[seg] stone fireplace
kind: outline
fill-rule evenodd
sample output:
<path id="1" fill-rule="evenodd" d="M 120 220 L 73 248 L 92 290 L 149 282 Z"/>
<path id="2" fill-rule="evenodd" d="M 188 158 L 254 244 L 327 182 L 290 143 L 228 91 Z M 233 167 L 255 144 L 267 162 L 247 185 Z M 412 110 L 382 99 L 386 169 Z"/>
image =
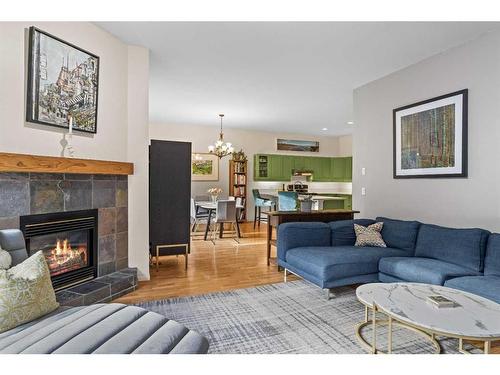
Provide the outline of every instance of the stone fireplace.
<path id="1" fill-rule="evenodd" d="M 97 239 L 98 209 L 32 215 L 25 215 L 20 217 L 20 227 L 24 235 L 27 251 L 30 256 L 39 251 L 43 252 L 50 271 L 53 286 L 56 291 L 93 279 L 97 277 L 97 266 L 98 252 Z"/>
<path id="2" fill-rule="evenodd" d="M 136 270 L 128 269 L 128 180 L 126 175 L 81 174 L 67 173 L 0 172 L 0 229 L 17 228 L 23 230 L 26 235 L 28 252 L 43 250 L 50 267 L 55 288 L 59 289 L 58 298 L 62 304 L 86 304 L 110 300 L 134 289 L 137 284 Z M 87 227 L 74 232 L 72 225 L 83 225 L 82 221 L 77 223 L 69 221 L 79 216 L 93 217 L 95 226 L 91 234 Z M 48 227 L 32 225 L 49 223 L 49 233 L 42 233 Z M 59 228 L 54 228 L 61 219 L 68 221 Z M 91 215 L 78 215 L 83 212 L 92 213 Z M 65 263 L 64 267 L 59 267 L 57 263 Z M 41 235 L 36 236 L 38 230 L 42 230 Z M 87 221 L 85 225 L 94 225 Z M 74 282 L 80 284 L 71 287 Z M 80 283 L 95 277 L 95 279 Z"/>

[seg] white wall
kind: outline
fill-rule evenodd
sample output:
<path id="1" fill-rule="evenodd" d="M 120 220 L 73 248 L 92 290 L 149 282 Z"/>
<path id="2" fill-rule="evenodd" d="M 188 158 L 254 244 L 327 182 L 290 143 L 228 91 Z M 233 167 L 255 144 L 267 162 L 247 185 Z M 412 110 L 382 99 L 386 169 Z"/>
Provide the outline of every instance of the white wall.
<path id="1" fill-rule="evenodd" d="M 339 137 L 323 137 L 292 134 L 242 130 L 231 128 L 224 128 L 224 138 L 233 144 L 236 150 L 243 149 L 248 158 L 248 207 L 252 207 L 251 188 L 268 189 L 281 187 L 281 183 L 253 182 L 253 155 L 260 153 L 285 154 L 293 154 L 305 156 L 350 156 L 349 141 L 344 139 L 342 143 L 342 155 L 339 144 Z M 217 140 L 219 131 L 216 120 L 213 127 L 199 126 L 185 126 L 162 124 L 151 124 L 149 133 L 150 139 L 181 141 L 192 142 L 192 152 L 204 153 L 208 152 L 208 146 Z M 221 187 L 227 196 L 229 189 L 229 156 L 221 160 L 219 164 L 219 181 L 202 182 L 198 181 L 192 181 L 192 195 L 207 195 L 206 190 L 211 187 Z M 276 138 L 315 140 L 320 141 L 320 152 L 316 153 L 276 151 Z M 336 184 L 315 183 L 316 187 L 321 184 L 326 188 L 338 191 L 346 191 L 350 193 L 350 184 Z M 249 218 L 253 218 L 253 212 L 249 211 Z"/>
<path id="2" fill-rule="evenodd" d="M 372 217 L 380 215 L 406 219 L 416 219 L 448 226 L 467 227 L 480 227 L 499 232 L 500 230 L 500 32 L 495 32 L 438 55 L 359 88 L 354 91 L 354 128 L 353 207 L 361 210 L 361 217 Z M 469 88 L 469 116 L 468 120 L 469 138 L 469 177 L 465 179 L 392 179 L 393 152 L 392 137 L 392 109 L 458 90 Z M 366 176 L 361 176 L 361 167 L 366 167 Z M 366 196 L 361 196 L 361 187 L 366 187 Z"/>
<path id="3" fill-rule="evenodd" d="M 34 26 L 98 55 L 100 60 L 97 135 L 73 133 L 73 142 L 76 157 L 98 159 L 134 162 L 137 174 L 129 178 L 130 187 L 129 226 L 129 254 L 130 266 L 138 266 L 141 279 L 149 278 L 147 237 L 148 233 L 144 210 L 147 209 L 147 167 L 148 121 L 148 63 L 147 53 L 142 49 L 129 47 L 107 32 L 90 23 L 78 22 L 67 23 L 59 22 L 22 23 L 18 22 L 0 22 L 0 151 L 55 156 L 60 156 L 63 130 L 47 126 L 25 123 L 27 42 L 28 28 Z"/>
<path id="4" fill-rule="evenodd" d="M 149 279 L 149 259 L 148 255 L 149 243 L 149 210 L 148 189 L 149 177 L 148 168 L 149 158 L 148 151 L 149 139 L 148 135 L 149 113 L 149 51 L 142 47 L 128 46 L 128 94 L 127 115 L 128 119 L 127 128 L 128 139 L 127 146 L 127 160 L 134 163 L 134 174 L 128 178 L 129 216 L 128 231 L 129 265 L 138 268 L 138 275 L 140 279 Z"/>
<path id="5" fill-rule="evenodd" d="M 73 144 L 76 157 L 122 161 L 126 159 L 126 150 L 127 134 L 126 130 L 127 116 L 126 108 L 127 104 L 127 46 L 110 34 L 90 23 L 63 23 L 55 22 L 33 23 L 17 23 L 1 22 L 0 29 L 0 150 L 6 152 L 28 153 L 53 156 L 61 156 L 61 142 L 63 130 L 54 127 L 25 123 L 26 82 L 27 44 L 28 27 L 35 26 L 56 36 L 100 56 L 98 112 L 97 134 L 75 133 L 73 137 Z"/>

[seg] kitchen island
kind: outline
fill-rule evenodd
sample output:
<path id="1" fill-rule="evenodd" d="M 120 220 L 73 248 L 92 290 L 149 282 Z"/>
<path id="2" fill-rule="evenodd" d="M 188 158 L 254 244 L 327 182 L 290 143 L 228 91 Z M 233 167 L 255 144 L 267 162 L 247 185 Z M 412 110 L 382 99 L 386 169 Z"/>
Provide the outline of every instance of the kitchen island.
<path id="1" fill-rule="evenodd" d="M 276 236 L 277 234 L 277 229 L 280 224 L 288 222 L 323 222 L 327 223 L 332 221 L 345 220 L 350 220 L 354 218 L 354 214 L 359 213 L 359 211 L 340 209 L 336 209 L 334 210 L 313 210 L 309 212 L 295 211 L 274 211 L 264 212 L 262 213 L 268 216 L 267 225 L 267 264 L 270 265 L 271 261 L 271 245 L 276 246 L 276 240 L 272 238 L 273 228 L 276 228 Z"/>

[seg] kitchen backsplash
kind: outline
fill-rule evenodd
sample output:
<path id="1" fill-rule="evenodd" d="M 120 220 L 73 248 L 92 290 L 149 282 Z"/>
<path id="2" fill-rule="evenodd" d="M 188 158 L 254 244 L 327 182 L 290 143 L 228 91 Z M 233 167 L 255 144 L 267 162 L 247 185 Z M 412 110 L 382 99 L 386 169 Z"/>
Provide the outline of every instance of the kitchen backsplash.
<path id="1" fill-rule="evenodd" d="M 318 193 L 331 193 L 348 194 L 352 194 L 352 182 L 306 182 L 309 188 L 309 192 Z M 283 186 L 283 182 L 254 181 L 252 184 L 252 188 L 259 189 L 263 194 L 267 191 L 272 192 L 270 191 L 281 190 Z M 285 190 L 287 184 L 285 181 Z"/>

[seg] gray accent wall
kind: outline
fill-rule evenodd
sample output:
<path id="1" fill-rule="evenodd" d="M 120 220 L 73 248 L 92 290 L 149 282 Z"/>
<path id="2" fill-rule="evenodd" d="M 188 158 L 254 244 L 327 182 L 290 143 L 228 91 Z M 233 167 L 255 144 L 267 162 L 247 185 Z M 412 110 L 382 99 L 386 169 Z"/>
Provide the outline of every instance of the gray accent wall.
<path id="1" fill-rule="evenodd" d="M 374 217 L 379 215 L 405 219 L 414 219 L 448 226 L 465 227 L 479 227 L 500 232 L 500 32 L 494 32 L 447 51 L 354 90 L 353 179 L 353 208 L 361 211 L 360 217 Z M 469 178 L 425 179 L 393 179 L 393 132 L 392 109 L 465 88 L 469 89 L 469 116 L 468 120 L 469 138 Z M 366 196 L 361 195 L 362 186 L 366 188 Z M 362 167 L 366 168 L 366 176 L 361 174 Z"/>
<path id="2" fill-rule="evenodd" d="M 127 176 L 38 173 L 0 173 L 0 229 L 19 228 L 19 217 L 23 215 L 90 209 L 98 208 L 98 245 L 99 249 L 98 266 L 98 275 L 103 276 L 128 267 L 128 185 Z"/>

